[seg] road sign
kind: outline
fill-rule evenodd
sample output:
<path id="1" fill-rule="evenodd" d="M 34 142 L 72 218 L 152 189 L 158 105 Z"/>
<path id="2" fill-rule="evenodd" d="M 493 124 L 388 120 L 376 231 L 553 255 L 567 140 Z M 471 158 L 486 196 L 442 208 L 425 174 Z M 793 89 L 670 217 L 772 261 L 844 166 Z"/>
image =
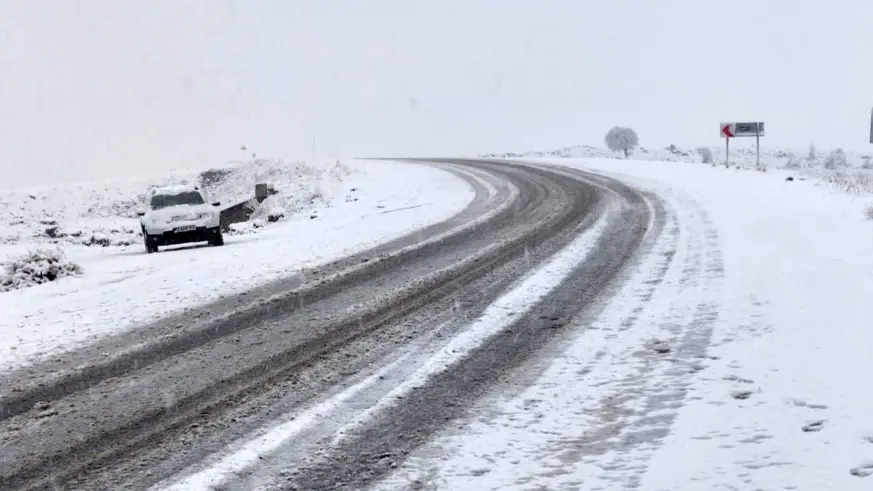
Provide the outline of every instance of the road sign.
<path id="1" fill-rule="evenodd" d="M 764 122 L 746 122 L 726 123 L 724 122 L 719 125 L 720 131 L 720 137 L 724 138 L 743 137 L 757 137 L 764 136 Z"/>
<path id="2" fill-rule="evenodd" d="M 761 171 L 760 158 L 760 137 L 764 135 L 764 122 L 723 122 L 719 124 L 720 132 L 720 137 L 726 139 L 726 152 L 725 165 L 729 167 L 729 143 L 731 138 L 740 137 L 756 137 L 756 168 Z M 871 122 L 871 143 L 873 143 L 873 122 Z"/>

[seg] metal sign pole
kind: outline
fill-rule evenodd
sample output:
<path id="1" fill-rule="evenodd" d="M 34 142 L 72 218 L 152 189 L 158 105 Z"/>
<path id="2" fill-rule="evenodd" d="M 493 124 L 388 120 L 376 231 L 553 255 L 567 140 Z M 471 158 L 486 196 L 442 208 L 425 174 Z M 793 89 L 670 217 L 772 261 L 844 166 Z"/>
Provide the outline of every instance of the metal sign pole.
<path id="1" fill-rule="evenodd" d="M 725 163 L 725 167 L 728 168 L 729 166 L 729 145 L 730 137 L 725 136 L 727 137 L 725 138 L 726 144 L 726 150 Z"/>
<path id="2" fill-rule="evenodd" d="M 755 124 L 756 130 L 756 169 L 761 171 L 760 158 L 760 134 L 759 127 L 758 123 Z"/>

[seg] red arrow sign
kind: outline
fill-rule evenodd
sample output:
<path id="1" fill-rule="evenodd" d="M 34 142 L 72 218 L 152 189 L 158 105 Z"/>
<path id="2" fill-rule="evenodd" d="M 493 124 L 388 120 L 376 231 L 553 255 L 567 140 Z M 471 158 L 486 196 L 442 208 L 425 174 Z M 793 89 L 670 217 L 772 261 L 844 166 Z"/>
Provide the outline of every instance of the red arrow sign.
<path id="1" fill-rule="evenodd" d="M 730 125 L 728 124 L 721 128 L 721 132 L 727 137 L 729 138 L 734 137 L 734 134 L 732 133 Z"/>

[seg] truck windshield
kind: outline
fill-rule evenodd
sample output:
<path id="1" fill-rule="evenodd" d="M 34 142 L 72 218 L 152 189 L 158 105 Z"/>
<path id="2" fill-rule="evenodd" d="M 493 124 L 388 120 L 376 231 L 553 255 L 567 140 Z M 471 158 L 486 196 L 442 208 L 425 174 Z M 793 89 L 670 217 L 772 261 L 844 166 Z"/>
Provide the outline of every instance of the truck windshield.
<path id="1" fill-rule="evenodd" d="M 194 191 L 171 195 L 154 195 L 151 199 L 151 208 L 155 210 L 168 207 L 182 205 L 197 205 L 205 203 L 201 193 Z"/>

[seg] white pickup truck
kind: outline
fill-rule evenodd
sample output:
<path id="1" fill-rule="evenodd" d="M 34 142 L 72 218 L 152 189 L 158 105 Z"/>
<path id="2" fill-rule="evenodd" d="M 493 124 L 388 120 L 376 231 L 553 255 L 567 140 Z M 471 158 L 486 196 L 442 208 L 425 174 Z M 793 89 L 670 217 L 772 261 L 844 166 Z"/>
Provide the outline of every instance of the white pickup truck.
<path id="1" fill-rule="evenodd" d="M 160 246 L 199 242 L 207 242 L 215 247 L 223 245 L 223 237 L 220 227 L 220 202 L 207 204 L 203 194 L 196 185 L 181 185 L 153 189 L 150 199 L 150 211 L 140 210 L 139 215 L 147 253 L 158 252 Z"/>

